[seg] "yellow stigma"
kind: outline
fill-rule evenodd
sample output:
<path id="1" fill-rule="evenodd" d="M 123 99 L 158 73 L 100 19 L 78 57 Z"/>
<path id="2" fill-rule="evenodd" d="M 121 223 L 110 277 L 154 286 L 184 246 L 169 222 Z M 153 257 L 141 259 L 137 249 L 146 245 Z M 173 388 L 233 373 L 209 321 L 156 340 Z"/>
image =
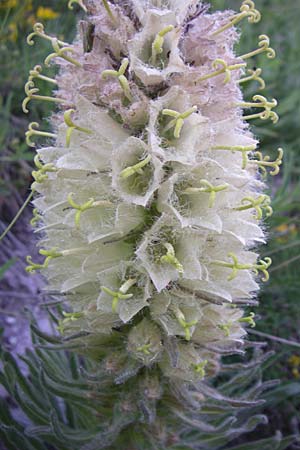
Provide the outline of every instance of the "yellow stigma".
<path id="1" fill-rule="evenodd" d="M 228 23 L 217 30 L 210 36 L 214 37 L 235 25 L 245 18 L 248 17 L 248 22 L 251 23 L 258 23 L 261 19 L 261 14 L 256 8 L 255 10 L 255 5 L 254 1 L 250 0 L 244 0 L 240 9 L 240 13 L 235 15 L 230 18 Z"/>
<path id="2" fill-rule="evenodd" d="M 274 49 L 270 47 L 270 40 L 268 36 L 266 35 L 260 35 L 259 38 L 259 48 L 253 51 L 243 55 L 240 58 L 245 60 L 262 53 L 266 53 L 267 54 L 267 58 L 272 59 L 276 58 L 276 53 Z"/>
<path id="3" fill-rule="evenodd" d="M 63 99 L 55 97 L 38 95 L 39 89 L 35 87 L 33 79 L 33 77 L 29 77 L 29 78 L 24 88 L 26 94 L 26 98 L 23 100 L 22 104 L 22 108 L 24 113 L 28 113 L 29 111 L 27 108 L 28 103 L 32 100 L 38 100 L 51 102 L 63 104 L 61 103 L 67 103 L 67 101 Z"/>
<path id="4" fill-rule="evenodd" d="M 89 129 L 81 127 L 77 125 L 73 122 L 70 115 L 76 112 L 74 109 L 70 109 L 64 112 L 64 121 L 68 128 L 67 127 L 66 138 L 66 147 L 69 147 L 71 142 L 71 136 L 73 131 L 75 130 L 89 134 L 92 134 L 92 131 Z"/>
<path id="5" fill-rule="evenodd" d="M 268 167 L 274 169 L 270 171 L 270 175 L 273 176 L 278 175 L 280 171 L 280 167 L 283 163 L 283 157 L 284 153 L 282 148 L 278 148 L 278 156 L 276 160 L 274 161 L 270 161 L 270 157 L 269 155 L 263 156 L 263 154 L 259 151 L 254 153 L 254 156 L 258 158 L 258 160 L 252 160 L 248 162 L 251 163 L 255 164 L 262 170 L 263 174 L 263 175 L 267 175 L 267 169 Z"/>
<path id="6" fill-rule="evenodd" d="M 32 171 L 32 175 L 36 183 L 41 183 L 47 179 L 48 179 L 48 177 L 47 173 L 51 172 L 55 172 L 58 170 L 57 169 L 54 164 L 50 163 L 46 164 L 43 165 L 40 160 L 39 155 L 36 155 L 34 159 L 35 164 L 38 170 L 36 171 Z"/>
<path id="7" fill-rule="evenodd" d="M 215 69 L 215 71 L 206 75 L 203 76 L 198 79 L 197 82 L 204 81 L 208 79 L 224 73 L 225 74 L 224 83 L 224 84 L 228 83 L 231 79 L 231 73 L 233 70 L 237 70 L 246 67 L 247 63 L 243 63 L 232 65 L 228 65 L 228 64 L 225 60 L 218 58 L 212 64 L 213 69 Z"/>
<path id="8" fill-rule="evenodd" d="M 175 250 L 173 246 L 169 243 L 165 243 L 164 246 L 166 248 L 167 252 L 168 253 L 160 258 L 161 263 L 164 263 L 172 265 L 179 273 L 179 274 L 183 274 L 184 270 L 183 267 L 175 255 Z"/>
<path id="9" fill-rule="evenodd" d="M 271 200 L 269 196 L 267 195 L 262 195 L 257 198 L 256 199 L 252 197 L 246 197 L 241 200 L 241 206 L 234 208 L 237 211 L 242 211 L 254 208 L 256 212 L 256 218 L 257 220 L 261 220 L 263 216 L 263 211 L 266 211 L 266 217 L 270 217 L 273 213 L 273 209 L 270 205 Z"/>
<path id="10" fill-rule="evenodd" d="M 174 138 L 179 139 L 184 124 L 184 120 L 197 111 L 197 106 L 193 106 L 193 107 L 182 113 L 169 109 L 163 109 L 162 111 L 162 115 L 163 115 L 175 118 L 169 122 L 167 126 L 163 129 L 163 133 L 165 133 L 174 127 Z"/>
<path id="11" fill-rule="evenodd" d="M 136 279 L 128 279 L 120 288 L 117 292 L 103 286 L 101 288 L 102 291 L 113 298 L 112 303 L 112 312 L 116 313 L 119 302 L 119 300 L 125 300 L 129 299 L 133 297 L 133 294 L 128 294 L 129 289 L 135 285 L 137 281 Z"/>
<path id="12" fill-rule="evenodd" d="M 256 149 L 256 145 L 254 143 L 253 145 L 245 146 L 228 146 L 224 145 L 224 146 L 221 145 L 212 147 L 212 150 L 227 150 L 232 152 L 233 153 L 238 152 L 242 153 L 242 169 L 244 169 L 247 167 L 248 159 L 248 153 Z"/>
<path id="13" fill-rule="evenodd" d="M 111 202 L 107 201 L 96 201 L 92 198 L 91 198 L 86 202 L 82 204 L 80 204 L 76 203 L 73 199 L 74 194 L 70 193 L 68 196 L 67 200 L 69 204 L 72 208 L 76 210 L 75 219 L 75 224 L 78 229 L 80 226 L 80 220 L 82 213 L 83 213 L 88 210 L 97 207 L 107 207 L 112 205 Z"/>
<path id="14" fill-rule="evenodd" d="M 121 178 L 125 179 L 137 173 L 141 175 L 143 174 L 143 170 L 142 169 L 150 162 L 152 158 L 149 154 L 146 158 L 135 165 L 134 166 L 130 166 L 121 171 L 120 176 Z"/>
<path id="15" fill-rule="evenodd" d="M 260 95 L 254 95 L 253 98 L 253 102 L 244 102 L 236 104 L 236 106 L 244 108 L 263 108 L 264 111 L 254 114 L 243 116 L 243 120 L 250 120 L 258 118 L 262 120 L 270 119 L 274 123 L 278 123 L 279 117 L 272 109 L 278 105 L 277 100 L 273 99 L 272 101 L 268 101 L 264 96 Z"/>
<path id="16" fill-rule="evenodd" d="M 200 182 L 199 183 L 203 185 L 203 187 L 197 188 L 195 188 L 191 187 L 186 189 L 183 193 L 186 194 L 195 194 L 199 192 L 209 193 L 210 194 L 209 199 L 209 208 L 211 208 L 214 206 L 216 198 L 216 193 L 224 190 L 228 188 L 228 184 L 219 185 L 217 186 L 213 186 L 208 180 L 202 179 L 198 181 Z"/>
<path id="17" fill-rule="evenodd" d="M 131 102 L 132 102 L 132 97 L 128 80 L 125 76 L 125 73 L 129 65 L 129 61 L 128 58 L 124 58 L 120 67 L 118 71 L 114 70 L 104 70 L 101 75 L 102 78 L 105 79 L 108 77 L 113 77 L 117 78 L 126 98 Z"/>
<path id="18" fill-rule="evenodd" d="M 268 268 L 271 266 L 272 262 L 271 258 L 267 257 L 263 260 L 259 260 L 259 263 L 255 264 L 247 264 L 239 263 L 237 256 L 232 252 L 227 255 L 234 261 L 231 263 L 223 261 L 213 261 L 212 264 L 219 266 L 228 268 L 232 269 L 232 274 L 228 277 L 228 281 L 231 281 L 237 277 L 239 270 L 253 270 L 257 275 L 260 270 L 264 275 L 261 281 L 268 281 L 269 277 Z"/>
<path id="19" fill-rule="evenodd" d="M 74 3 L 79 5 L 86 13 L 87 11 L 87 9 L 82 0 L 69 0 L 68 4 L 68 8 L 72 10 L 74 9 L 73 5 Z"/>
<path id="20" fill-rule="evenodd" d="M 36 136 L 40 136 L 52 138 L 52 139 L 57 138 L 57 135 L 55 134 L 43 131 L 36 130 L 35 128 L 39 128 L 39 124 L 36 122 L 31 122 L 29 125 L 28 130 L 25 134 L 26 138 L 26 142 L 28 146 L 33 147 L 35 147 L 36 144 L 35 143 L 31 141 L 31 137 L 35 135 Z"/>
<path id="21" fill-rule="evenodd" d="M 191 328 L 195 326 L 198 322 L 197 320 L 192 320 L 194 321 L 187 322 L 185 316 L 181 310 L 177 307 L 174 307 L 173 310 L 177 320 L 180 325 L 184 330 L 185 334 L 185 339 L 188 341 L 192 340 L 191 339 Z"/>
<path id="22" fill-rule="evenodd" d="M 265 89 L 266 85 L 264 80 L 263 79 L 260 75 L 262 74 L 262 69 L 258 68 L 253 70 L 252 69 L 248 69 L 247 71 L 250 75 L 247 77 L 242 78 L 237 81 L 238 84 L 242 84 L 250 81 L 253 80 L 257 81 L 260 85 L 260 88 L 258 89 L 262 90 Z"/>
<path id="23" fill-rule="evenodd" d="M 174 26 L 173 25 L 169 25 L 159 32 L 156 36 L 152 44 L 152 48 L 151 65 L 155 65 L 157 60 L 157 56 L 162 54 L 163 52 L 164 38 L 166 34 L 174 30 Z"/>
<path id="24" fill-rule="evenodd" d="M 44 256 L 46 257 L 43 263 L 44 264 L 34 263 L 32 260 L 31 256 L 27 256 L 26 260 L 29 264 L 26 268 L 26 272 L 30 273 L 34 273 L 35 271 L 39 269 L 43 269 L 48 267 L 51 260 L 60 257 L 64 255 L 60 252 L 57 252 L 57 249 L 54 248 L 50 250 L 43 250 L 43 249 L 39 251 L 39 254 Z"/>

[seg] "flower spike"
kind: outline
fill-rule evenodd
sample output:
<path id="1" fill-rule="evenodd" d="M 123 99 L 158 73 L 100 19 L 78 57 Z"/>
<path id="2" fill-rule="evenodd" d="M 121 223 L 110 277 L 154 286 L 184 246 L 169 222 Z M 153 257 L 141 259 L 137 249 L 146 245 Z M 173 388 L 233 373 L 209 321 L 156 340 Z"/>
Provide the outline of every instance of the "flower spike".
<path id="1" fill-rule="evenodd" d="M 198 182 L 204 185 L 200 188 L 196 188 L 190 187 L 192 188 L 188 188 L 183 192 L 186 194 L 194 194 L 200 192 L 210 193 L 209 204 L 209 208 L 213 208 L 216 198 L 216 193 L 224 190 L 228 188 L 229 185 L 227 184 L 217 186 L 213 186 L 208 180 L 203 179 Z"/>
<path id="2" fill-rule="evenodd" d="M 48 177 L 47 173 L 50 172 L 54 172 L 58 171 L 54 164 L 50 163 L 43 165 L 40 160 L 38 153 L 34 158 L 34 162 L 38 170 L 39 171 L 32 171 L 32 175 L 35 180 L 37 183 L 41 183 L 47 179 Z"/>
<path id="3" fill-rule="evenodd" d="M 150 162 L 152 158 L 151 155 L 148 155 L 145 159 L 136 164 L 136 165 L 128 167 L 121 171 L 120 176 L 121 178 L 125 179 L 137 173 L 139 174 L 143 174 L 143 170 L 142 169 Z"/>
<path id="4" fill-rule="evenodd" d="M 114 70 L 104 70 L 100 76 L 104 79 L 109 76 L 117 78 L 123 91 L 126 98 L 131 102 L 132 102 L 132 97 L 128 80 L 125 76 L 125 73 L 129 65 L 129 61 L 128 58 L 124 58 L 120 67 L 118 71 Z"/>
<path id="5" fill-rule="evenodd" d="M 268 36 L 266 35 L 260 35 L 259 38 L 259 48 L 253 51 L 243 55 L 240 58 L 244 60 L 265 52 L 267 53 L 267 58 L 269 59 L 273 59 L 277 56 L 275 50 L 270 47 L 270 40 Z"/>
<path id="6" fill-rule="evenodd" d="M 90 199 L 85 203 L 81 205 L 76 203 L 73 199 L 74 194 L 70 193 L 68 196 L 67 200 L 69 204 L 73 209 L 77 210 L 75 217 L 75 224 L 78 229 L 80 226 L 80 222 L 81 214 L 86 211 L 92 208 L 96 207 L 111 206 L 111 202 L 107 201 L 96 201 L 92 198 Z"/>
<path id="7" fill-rule="evenodd" d="M 239 84 L 240 84 L 253 80 L 258 81 L 259 85 L 260 83 L 260 88 L 258 89 L 262 90 L 265 89 L 266 85 L 264 80 L 263 79 L 260 75 L 262 74 L 262 69 L 258 68 L 254 70 L 250 69 L 247 70 L 247 71 L 250 75 L 247 77 L 242 78 L 236 82 Z"/>
<path id="8" fill-rule="evenodd" d="M 47 137 L 55 139 L 57 136 L 56 134 L 43 131 L 36 130 L 35 128 L 39 128 L 39 124 L 36 122 L 31 122 L 29 125 L 28 130 L 25 134 L 26 138 L 26 142 L 28 146 L 33 147 L 35 147 L 36 144 L 30 140 L 33 135 Z"/>
<path id="9" fill-rule="evenodd" d="M 163 133 L 165 133 L 174 127 L 174 136 L 176 139 L 180 138 L 181 131 L 184 124 L 184 120 L 197 111 L 197 106 L 193 106 L 193 107 L 186 111 L 182 113 L 169 109 L 163 109 L 162 111 L 162 115 L 173 117 L 174 119 L 170 121 L 168 125 L 163 129 Z"/>
<path id="10" fill-rule="evenodd" d="M 255 152 L 254 154 L 258 159 L 258 161 L 254 160 L 249 161 L 250 163 L 254 163 L 258 165 L 259 168 L 263 171 L 263 175 L 266 175 L 267 173 L 266 167 L 270 167 L 274 170 L 270 171 L 270 175 L 274 176 L 279 174 L 280 170 L 280 166 L 282 165 L 283 161 L 283 155 L 284 153 L 282 148 L 278 148 L 278 156 L 276 160 L 274 161 L 270 161 L 270 156 L 265 156 L 264 158 L 261 152 Z"/>
<path id="11" fill-rule="evenodd" d="M 221 261 L 213 261 L 212 264 L 232 269 L 232 274 L 228 277 L 228 281 L 231 281 L 236 278 L 239 270 L 253 270 L 257 275 L 260 270 L 264 276 L 261 281 L 268 281 L 269 277 L 268 268 L 271 266 L 272 262 L 271 258 L 267 257 L 263 260 L 260 260 L 258 264 L 243 264 L 238 262 L 237 256 L 233 253 L 229 253 L 228 255 L 233 261 L 232 263 Z"/>
<path id="12" fill-rule="evenodd" d="M 87 9 L 82 0 L 69 0 L 68 4 L 68 8 L 71 10 L 73 10 L 74 9 L 73 4 L 75 3 L 79 5 L 86 13 L 87 11 Z"/>
<path id="13" fill-rule="evenodd" d="M 202 417 L 198 407 L 216 399 L 242 407 L 251 403 L 251 391 L 231 396 L 225 392 L 233 369 L 219 359 L 226 354 L 240 355 L 256 318 L 252 312 L 260 286 L 271 274 L 271 259 L 256 255 L 253 245 L 264 242 L 267 234 L 262 220 L 272 213 L 271 202 L 264 189 L 262 173 L 278 173 L 283 155 L 276 148 L 263 152 L 247 118 L 276 119 L 276 101 L 259 89 L 265 87 L 261 70 L 253 67 L 248 58 L 258 59 L 273 55 L 268 38 L 263 34 L 258 45 L 258 33 L 243 60 L 235 54 L 240 25 L 259 22 L 258 0 L 238 0 L 236 12 L 225 10 L 210 14 L 202 0 L 64 0 L 65 7 L 90 16 L 78 24 L 75 42 L 65 43 L 60 31 L 53 34 L 47 23 L 30 26 L 28 44 L 49 49 L 41 60 L 28 66 L 23 106 L 28 112 L 45 99 L 55 111 L 47 124 L 32 122 L 25 136 L 29 144 L 38 144 L 32 172 L 32 191 L 0 240 L 8 233 L 26 206 L 33 200 L 29 221 L 40 236 L 36 256 L 27 256 L 27 273 L 41 272 L 48 279 L 48 291 L 61 298 L 58 315 L 52 314 L 54 340 L 76 353 L 74 362 L 90 355 L 95 360 L 82 375 L 92 383 L 105 376 L 105 415 L 113 432 L 107 437 L 107 427 L 100 424 L 93 439 L 93 429 L 86 440 L 116 448 L 124 435 L 124 415 L 127 434 L 136 437 L 129 447 L 152 447 L 184 447 L 187 436 L 197 427 L 213 438 L 225 431 L 243 431 L 245 427 L 236 427 L 231 419 Z M 185 386 L 192 384 L 191 402 L 184 402 Z M 257 90 L 245 99 L 241 89 L 247 86 Z M 78 396 L 84 400 L 84 385 L 77 380 Z M 214 386 L 214 380 L 226 376 L 226 386 Z M 167 415 L 155 413 L 180 404 Z M 186 434 L 175 428 L 181 420 Z M 56 63 L 59 74 L 51 75 Z M 136 401 L 135 388 L 141 393 Z M 53 12 L 44 10 L 45 18 Z M 90 398 L 100 396 L 92 391 Z M 171 420 L 174 411 L 178 420 Z"/>
<path id="14" fill-rule="evenodd" d="M 35 263 L 32 261 L 32 257 L 31 256 L 27 256 L 26 261 L 30 264 L 25 268 L 26 272 L 30 273 L 34 273 L 36 270 L 41 269 L 48 268 L 50 261 L 53 259 L 63 256 L 63 253 L 59 252 L 56 251 L 58 250 L 54 248 L 50 250 L 41 250 L 40 249 L 39 254 L 47 257 L 45 259 L 43 263 L 44 264 Z"/>
<path id="15" fill-rule="evenodd" d="M 24 89 L 27 96 L 26 97 L 23 101 L 22 104 L 22 108 L 24 113 L 28 113 L 29 111 L 27 108 L 28 103 L 33 99 L 37 100 L 53 102 L 62 104 L 63 103 L 67 103 L 67 101 L 63 99 L 55 97 L 46 96 L 38 95 L 39 89 L 35 87 L 33 80 L 29 78 L 28 82 L 25 85 Z"/>
<path id="16" fill-rule="evenodd" d="M 245 169 L 247 165 L 248 161 L 248 153 L 256 149 L 256 145 L 254 143 L 253 145 L 247 146 L 216 146 L 212 147 L 212 150 L 228 150 L 233 152 L 233 153 L 237 151 L 242 153 L 242 169 Z"/>
<path id="17" fill-rule="evenodd" d="M 66 134 L 66 147 L 69 147 L 71 142 L 71 135 L 74 130 L 75 130 L 89 134 L 92 134 L 92 131 L 89 129 L 81 127 L 75 124 L 74 123 L 71 118 L 71 114 L 77 111 L 73 110 L 75 109 L 70 109 L 64 112 L 64 121 L 68 128 Z"/>
<path id="18" fill-rule="evenodd" d="M 247 210 L 253 208 L 255 209 L 257 214 L 256 215 L 257 220 L 261 220 L 263 216 L 263 210 L 267 211 L 266 212 L 266 217 L 270 217 L 273 213 L 273 209 L 270 205 L 271 200 L 269 196 L 267 195 L 261 195 L 256 199 L 252 197 L 246 197 L 241 200 L 242 205 L 233 209 L 237 210 L 235 211 L 242 211 Z"/>
<path id="19" fill-rule="evenodd" d="M 197 82 L 204 81 L 208 79 L 224 73 L 225 75 L 224 84 L 230 82 L 231 78 L 231 71 L 240 69 L 244 67 L 246 67 L 246 63 L 237 64 L 233 65 L 228 65 L 228 64 L 225 60 L 218 58 L 212 64 L 213 69 L 215 69 L 215 71 L 206 75 L 203 76 L 198 79 Z"/>
<path id="20" fill-rule="evenodd" d="M 59 41 L 55 38 L 52 38 L 51 41 L 54 52 L 47 56 L 44 62 L 46 66 L 50 66 L 50 62 L 53 58 L 60 57 L 78 67 L 82 67 L 82 64 L 70 56 L 66 55 L 67 52 L 72 53 L 76 52 L 75 51 L 72 47 L 68 46 L 62 47 L 59 45 Z"/>
<path id="21" fill-rule="evenodd" d="M 157 34 L 153 43 L 152 44 L 152 48 L 151 65 L 155 65 L 157 60 L 157 56 L 163 53 L 164 37 L 166 34 L 174 30 L 174 26 L 173 25 L 169 25 L 162 30 Z"/>
<path id="22" fill-rule="evenodd" d="M 165 243 L 164 246 L 166 248 L 167 252 L 168 253 L 160 258 L 160 262 L 163 263 L 169 264 L 175 267 L 179 274 L 183 274 L 184 270 L 183 267 L 175 255 L 175 250 L 171 243 Z"/>
<path id="23" fill-rule="evenodd" d="M 185 332 L 185 339 L 188 341 L 192 340 L 191 339 L 191 328 L 195 326 L 198 322 L 197 320 L 194 320 L 190 322 L 186 322 L 185 316 L 179 308 L 175 308 L 173 309 L 177 320 L 180 325 L 181 325 Z"/>
<path id="24" fill-rule="evenodd" d="M 233 26 L 245 18 L 248 17 L 248 22 L 251 23 L 258 23 L 261 19 L 261 13 L 257 10 L 255 9 L 255 5 L 254 1 L 250 0 L 244 0 L 240 9 L 241 12 L 231 17 L 229 23 L 220 28 L 214 32 L 211 36 L 214 37 Z"/>
<path id="25" fill-rule="evenodd" d="M 112 304 L 112 312 L 116 313 L 119 301 L 120 300 L 125 300 L 129 299 L 133 297 L 133 294 L 128 294 L 129 289 L 135 285 L 137 281 L 136 279 L 129 279 L 121 286 L 118 292 L 113 291 L 110 289 L 103 286 L 101 288 L 102 291 L 109 295 L 113 297 Z"/>

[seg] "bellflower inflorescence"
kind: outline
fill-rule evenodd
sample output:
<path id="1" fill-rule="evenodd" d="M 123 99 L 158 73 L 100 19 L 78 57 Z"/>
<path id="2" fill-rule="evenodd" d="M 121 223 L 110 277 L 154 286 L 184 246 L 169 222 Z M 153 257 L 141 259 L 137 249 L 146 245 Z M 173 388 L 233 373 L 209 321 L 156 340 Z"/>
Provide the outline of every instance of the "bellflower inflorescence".
<path id="1" fill-rule="evenodd" d="M 33 188 L 35 195 L 33 224 L 41 234 L 40 253 L 44 259 L 40 264 L 28 257 L 28 273 L 41 269 L 48 281 L 48 290 L 64 295 L 67 305 L 57 327 L 64 339 L 81 347 L 81 351 L 95 355 L 118 336 L 122 336 L 121 343 L 99 365 L 120 384 L 137 374 L 144 384 L 162 382 L 151 400 L 155 402 L 162 398 L 166 382 L 173 386 L 173 394 L 182 386 L 205 384 L 222 370 L 221 355 L 242 352 L 247 326 L 255 326 L 254 313 L 245 314 L 242 305 L 256 305 L 255 297 L 260 281 L 268 281 L 271 258 L 260 259 L 254 248 L 265 240 L 262 219 L 271 215 L 270 198 L 263 193 L 264 185 L 259 172 L 277 174 L 282 163 L 282 149 L 274 162 L 258 148 L 258 142 L 249 129 L 248 122 L 252 119 L 277 121 L 276 102 L 258 94 L 251 102 L 243 101 L 241 86 L 248 82 L 257 82 L 260 89 L 265 88 L 260 69 L 247 69 L 248 59 L 263 52 L 269 58 L 276 56 L 266 35 L 259 36 L 258 49 L 241 56 L 235 55 L 234 46 L 239 36 L 234 26 L 246 18 L 251 24 L 261 20 L 252 0 L 243 0 L 239 13 L 227 11 L 208 14 L 206 6 L 195 0 L 139 0 L 107 2 L 98 0 L 69 1 L 71 8 L 76 3 L 89 13 L 88 18 L 80 23 L 80 32 L 74 44 L 70 45 L 46 34 L 42 24 L 36 24 L 27 42 L 32 45 L 40 39 L 48 40 L 53 51 L 45 60 L 46 67 L 52 61 L 60 65 L 60 73 L 54 80 L 42 75 L 42 66 L 36 66 L 30 73 L 23 108 L 27 113 L 31 101 L 50 101 L 61 106 L 52 119 L 53 133 L 43 132 L 38 123 L 31 123 L 27 135 L 27 143 L 32 146 L 42 136 L 53 143 L 37 149 Z M 39 79 L 58 87 L 53 97 L 41 96 L 36 85 Z"/>

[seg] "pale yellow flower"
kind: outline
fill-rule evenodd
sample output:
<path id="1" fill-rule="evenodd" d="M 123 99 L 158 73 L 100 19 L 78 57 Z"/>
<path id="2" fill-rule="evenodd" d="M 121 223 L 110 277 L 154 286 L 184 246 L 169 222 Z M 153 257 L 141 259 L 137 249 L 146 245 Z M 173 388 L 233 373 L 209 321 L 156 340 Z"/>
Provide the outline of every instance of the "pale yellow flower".
<path id="1" fill-rule="evenodd" d="M 0 5 L 0 9 L 8 9 L 16 7 L 18 2 L 17 0 L 2 0 L 1 4 Z"/>
<path id="2" fill-rule="evenodd" d="M 59 15 L 60 14 L 56 12 L 50 8 L 39 6 L 36 13 L 36 17 L 39 19 L 45 20 L 49 20 L 56 19 Z"/>

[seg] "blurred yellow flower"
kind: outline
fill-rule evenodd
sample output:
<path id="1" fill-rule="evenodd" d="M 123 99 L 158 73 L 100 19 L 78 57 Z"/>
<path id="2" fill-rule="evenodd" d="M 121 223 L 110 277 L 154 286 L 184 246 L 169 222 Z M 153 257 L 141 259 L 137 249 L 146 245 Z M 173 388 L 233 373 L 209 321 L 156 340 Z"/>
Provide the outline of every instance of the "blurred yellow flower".
<path id="1" fill-rule="evenodd" d="M 298 230 L 296 225 L 294 224 L 283 224 L 275 228 L 275 231 L 280 234 L 279 235 L 276 239 L 277 242 L 281 243 L 285 243 L 290 239 L 288 238 L 294 237 L 298 234 Z"/>
<path id="2" fill-rule="evenodd" d="M 300 356 L 296 355 L 292 355 L 288 360 L 289 364 L 295 367 L 299 367 L 300 365 Z"/>
<path id="3" fill-rule="evenodd" d="M 16 7 L 18 2 L 17 0 L 2 0 L 0 4 L 0 9 L 7 9 Z"/>
<path id="4" fill-rule="evenodd" d="M 45 20 L 49 20 L 56 19 L 59 15 L 60 14 L 56 12 L 50 8 L 39 6 L 36 13 L 36 17 L 39 19 Z"/>
<path id="5" fill-rule="evenodd" d="M 300 379 L 300 370 L 299 372 L 300 364 L 300 356 L 296 355 L 292 355 L 288 360 L 289 365 L 292 366 L 291 369 L 292 374 L 294 378 L 299 379 Z"/>
<path id="6" fill-rule="evenodd" d="M 12 23 L 8 26 L 9 36 L 8 34 L 8 39 L 13 42 L 16 42 L 18 37 L 18 28 L 16 23 Z"/>

